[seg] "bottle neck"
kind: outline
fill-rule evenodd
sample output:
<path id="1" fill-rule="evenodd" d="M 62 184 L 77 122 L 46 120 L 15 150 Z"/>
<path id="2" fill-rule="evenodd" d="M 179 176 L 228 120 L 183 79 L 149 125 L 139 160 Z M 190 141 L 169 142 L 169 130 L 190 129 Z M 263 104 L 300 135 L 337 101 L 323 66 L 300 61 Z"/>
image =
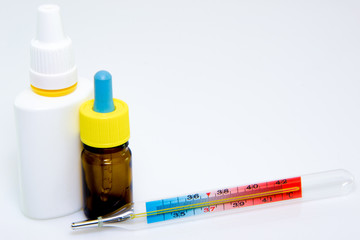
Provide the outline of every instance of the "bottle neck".
<path id="1" fill-rule="evenodd" d="M 77 83 L 75 83 L 75 84 L 67 88 L 54 90 L 48 90 L 42 89 L 35 87 L 32 85 L 30 85 L 33 92 L 34 92 L 39 95 L 47 97 L 59 97 L 67 95 L 75 91 L 77 87 Z"/>
<path id="2" fill-rule="evenodd" d="M 93 153 L 102 154 L 109 154 L 118 152 L 128 147 L 129 143 L 130 142 L 127 142 L 123 144 L 122 145 L 110 148 L 97 148 L 89 146 L 85 144 L 83 144 L 85 150 L 89 151 Z"/>

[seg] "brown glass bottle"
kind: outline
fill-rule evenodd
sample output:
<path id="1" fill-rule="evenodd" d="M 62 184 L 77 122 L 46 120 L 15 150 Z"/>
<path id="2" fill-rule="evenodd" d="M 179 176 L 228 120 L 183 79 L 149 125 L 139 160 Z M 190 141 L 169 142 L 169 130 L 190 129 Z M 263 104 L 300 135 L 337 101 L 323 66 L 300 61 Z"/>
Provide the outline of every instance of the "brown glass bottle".
<path id="1" fill-rule="evenodd" d="M 83 183 L 84 199 L 84 213 L 89 219 L 93 219 L 102 216 L 118 209 L 128 203 L 132 202 L 132 178 L 131 163 L 132 159 L 131 152 L 127 142 L 119 146 L 111 148 L 95 148 L 84 144 L 84 149 L 81 156 L 82 160 Z"/>

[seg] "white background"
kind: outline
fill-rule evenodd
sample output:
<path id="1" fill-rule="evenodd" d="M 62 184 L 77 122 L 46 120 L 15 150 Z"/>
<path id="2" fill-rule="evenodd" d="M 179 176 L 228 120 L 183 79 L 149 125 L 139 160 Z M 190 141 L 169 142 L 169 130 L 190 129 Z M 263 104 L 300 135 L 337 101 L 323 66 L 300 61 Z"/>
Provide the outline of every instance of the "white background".
<path id="1" fill-rule="evenodd" d="M 74 42 L 77 64 L 81 76 L 92 78 L 96 70 L 107 69 L 113 74 L 114 96 L 126 101 L 130 107 L 131 135 L 130 146 L 133 152 L 134 197 L 136 201 L 173 196 L 184 193 L 274 179 L 340 168 L 348 169 L 354 174 L 357 184 L 360 177 L 360 1 L 339 1 L 243 1 L 157 0 L 119 1 L 54 1 L 60 5 L 65 29 Z M 36 7 L 44 1 L 1 1 L 0 18 L 1 134 L 0 183 L 0 239 L 8 239 L 149 239 L 228 239 L 232 237 L 247 239 L 356 239 L 359 235 L 360 194 L 358 190 L 345 197 L 275 207 L 139 231 L 112 229 L 73 232 L 70 228 L 71 222 L 84 219 L 82 212 L 58 219 L 38 221 L 25 218 L 19 209 L 16 138 L 12 103 L 17 93 L 28 86 L 29 43 L 35 32 Z"/>

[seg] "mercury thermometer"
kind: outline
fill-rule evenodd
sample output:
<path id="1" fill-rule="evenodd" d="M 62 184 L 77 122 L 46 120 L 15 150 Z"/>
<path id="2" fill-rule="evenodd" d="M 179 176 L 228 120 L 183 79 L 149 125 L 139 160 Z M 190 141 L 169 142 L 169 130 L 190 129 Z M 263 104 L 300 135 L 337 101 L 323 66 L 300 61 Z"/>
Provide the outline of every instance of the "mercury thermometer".
<path id="1" fill-rule="evenodd" d="M 289 178 L 285 178 L 272 181 L 248 184 L 241 186 L 231 187 L 183 195 L 170 198 L 144 202 L 135 202 L 124 206 L 118 210 L 107 215 L 98 217 L 98 219 L 73 223 L 71 228 L 75 229 L 93 227 L 115 226 L 132 230 L 189 220 L 214 216 L 238 212 L 248 209 L 287 203 L 298 201 L 311 200 L 346 195 L 352 191 L 354 187 L 354 177 L 346 170 L 339 169 Z"/>

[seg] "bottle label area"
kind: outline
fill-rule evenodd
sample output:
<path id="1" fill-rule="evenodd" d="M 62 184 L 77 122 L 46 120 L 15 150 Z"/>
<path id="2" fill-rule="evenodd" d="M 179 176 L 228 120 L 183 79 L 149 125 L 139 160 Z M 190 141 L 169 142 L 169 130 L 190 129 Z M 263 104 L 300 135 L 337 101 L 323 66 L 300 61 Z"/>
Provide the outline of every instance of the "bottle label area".
<path id="1" fill-rule="evenodd" d="M 294 199 L 302 197 L 301 184 L 301 177 L 283 179 L 229 188 L 219 189 L 213 191 L 198 193 L 196 193 L 178 197 L 146 202 L 146 208 L 147 222 L 148 224 L 170 220 L 204 214 L 208 214 L 246 207 Z"/>

